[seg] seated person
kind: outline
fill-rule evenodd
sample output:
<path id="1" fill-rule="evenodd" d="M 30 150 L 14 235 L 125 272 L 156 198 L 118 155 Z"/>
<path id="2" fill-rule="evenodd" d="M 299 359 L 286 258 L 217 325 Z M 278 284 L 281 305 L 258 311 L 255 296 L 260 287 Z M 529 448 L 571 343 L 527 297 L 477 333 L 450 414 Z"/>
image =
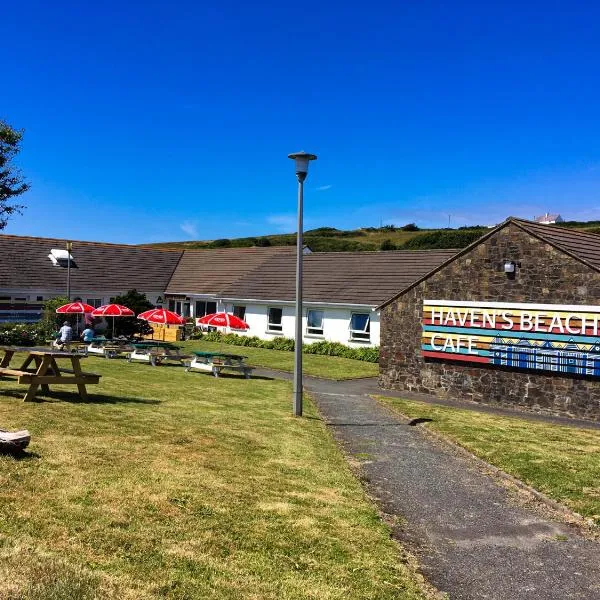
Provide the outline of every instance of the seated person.
<path id="1" fill-rule="evenodd" d="M 92 326 L 91 325 L 87 325 L 85 329 L 83 331 L 81 335 L 82 341 L 87 343 L 91 343 L 95 336 L 95 332 Z"/>
<path id="2" fill-rule="evenodd" d="M 64 349 L 65 345 L 68 349 L 73 336 L 73 331 L 69 322 L 68 321 L 64 321 L 63 325 L 60 329 L 55 340 L 54 344 L 57 348 Z"/>

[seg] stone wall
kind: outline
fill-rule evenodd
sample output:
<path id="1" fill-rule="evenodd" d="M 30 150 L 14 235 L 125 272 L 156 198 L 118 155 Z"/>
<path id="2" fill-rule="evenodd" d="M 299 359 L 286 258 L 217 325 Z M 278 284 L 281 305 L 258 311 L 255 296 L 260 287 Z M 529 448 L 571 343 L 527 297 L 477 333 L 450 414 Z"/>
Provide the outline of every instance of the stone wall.
<path id="1" fill-rule="evenodd" d="M 491 404 L 524 408 L 600 420 L 600 381 L 581 376 L 509 369 L 489 365 L 469 364 L 425 358 L 421 356 L 421 323 L 423 299 L 541 303 L 556 304 L 600 304 L 600 274 L 577 260 L 530 235 L 511 223 L 400 297 L 381 311 L 380 384 L 384 388 L 406 390 Z M 503 271 L 505 259 L 521 262 L 514 279 L 510 279 Z"/>

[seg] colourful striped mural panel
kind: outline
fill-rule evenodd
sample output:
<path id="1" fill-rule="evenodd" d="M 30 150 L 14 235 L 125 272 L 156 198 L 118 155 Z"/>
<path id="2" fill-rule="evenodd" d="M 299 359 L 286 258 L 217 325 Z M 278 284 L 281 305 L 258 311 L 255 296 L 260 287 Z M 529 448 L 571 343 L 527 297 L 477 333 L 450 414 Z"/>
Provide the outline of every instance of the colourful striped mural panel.
<path id="1" fill-rule="evenodd" d="M 542 304 L 429 300 L 424 300 L 422 324 L 422 355 L 427 358 L 479 363 L 519 369 L 536 369 L 596 377 L 600 377 L 600 306 L 589 306 Z"/>

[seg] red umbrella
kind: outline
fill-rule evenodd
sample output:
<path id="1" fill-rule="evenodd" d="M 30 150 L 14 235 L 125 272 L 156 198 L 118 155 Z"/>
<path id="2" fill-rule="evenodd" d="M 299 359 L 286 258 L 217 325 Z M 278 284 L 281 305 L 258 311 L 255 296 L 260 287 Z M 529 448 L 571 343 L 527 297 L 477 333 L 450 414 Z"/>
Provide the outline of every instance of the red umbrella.
<path id="1" fill-rule="evenodd" d="M 61 314 L 90 314 L 94 309 L 94 307 L 81 301 L 77 301 L 60 306 L 56 309 L 56 313 Z M 77 319 L 77 332 L 79 332 L 79 316 Z"/>
<path id="2" fill-rule="evenodd" d="M 90 313 L 94 311 L 94 307 L 88 304 L 81 302 L 74 302 L 63 305 L 56 309 L 56 313 L 61 314 L 86 314 Z"/>
<path id="3" fill-rule="evenodd" d="M 180 325 L 185 323 L 185 319 L 172 311 L 160 308 L 155 308 L 139 314 L 137 318 L 148 322 L 160 324 L 167 324 Z"/>
<path id="4" fill-rule="evenodd" d="M 224 312 L 209 314 L 197 319 L 197 325 L 206 325 L 218 327 L 228 327 L 231 329 L 245 330 L 249 329 L 249 325 L 246 322 L 232 314 Z"/>
<path id="5" fill-rule="evenodd" d="M 105 316 L 118 317 L 128 317 L 135 316 L 133 311 L 127 307 L 117 304 L 108 304 L 99 307 L 95 309 L 93 309 L 92 316 Z"/>
<path id="6" fill-rule="evenodd" d="M 122 305 L 114 304 L 107 304 L 99 307 L 93 310 L 91 314 L 95 317 L 113 317 L 113 337 L 114 339 L 115 328 L 115 324 L 114 317 L 131 317 L 136 315 L 131 309 Z"/>

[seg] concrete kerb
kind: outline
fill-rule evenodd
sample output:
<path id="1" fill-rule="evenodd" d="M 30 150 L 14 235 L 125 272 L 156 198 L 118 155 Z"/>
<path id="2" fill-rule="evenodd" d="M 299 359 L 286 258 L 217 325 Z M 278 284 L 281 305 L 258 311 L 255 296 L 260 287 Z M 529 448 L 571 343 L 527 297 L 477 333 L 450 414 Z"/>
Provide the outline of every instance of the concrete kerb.
<path id="1" fill-rule="evenodd" d="M 576 527 L 581 534 L 587 538 L 596 540 L 600 539 L 600 526 L 564 505 L 551 498 L 512 475 L 480 458 L 458 443 L 443 434 L 427 427 L 425 422 L 419 429 L 422 434 L 427 436 L 438 443 L 442 443 L 449 447 L 456 453 L 461 455 L 475 463 L 484 471 L 494 476 L 509 489 L 515 488 L 528 498 L 530 504 L 532 499 L 544 509 L 550 512 L 552 517 L 568 525 Z M 412 420 L 396 408 L 383 404 L 398 417 L 402 419 L 407 423 Z M 371 398 L 382 404 L 378 397 L 383 395 L 371 394 Z M 523 502 L 524 498 L 519 498 Z"/>

